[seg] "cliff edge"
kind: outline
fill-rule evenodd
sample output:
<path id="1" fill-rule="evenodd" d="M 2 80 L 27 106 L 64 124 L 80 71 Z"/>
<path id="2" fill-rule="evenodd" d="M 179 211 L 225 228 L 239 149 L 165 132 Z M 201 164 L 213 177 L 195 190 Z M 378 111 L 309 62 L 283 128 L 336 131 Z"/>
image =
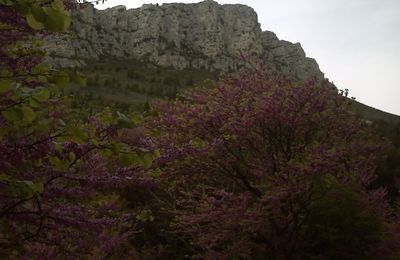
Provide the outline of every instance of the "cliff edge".
<path id="1" fill-rule="evenodd" d="M 240 57 L 240 53 L 245 53 L 262 59 L 269 69 L 293 75 L 301 79 L 311 76 L 324 78 L 315 59 L 307 58 L 299 42 L 294 44 L 283 40 L 279 40 L 273 32 L 262 31 L 254 10 L 248 6 L 236 4 L 229 4 L 221 5 L 211 0 L 193 4 L 186 4 L 178 3 L 158 5 L 147 4 L 135 9 L 126 9 L 123 5 L 103 10 L 97 10 L 91 5 L 74 12 L 70 33 L 53 36 L 47 42 L 46 49 L 49 54 L 49 63 L 59 67 L 70 67 L 85 66 L 87 62 L 103 60 L 145 60 L 163 67 L 172 67 L 176 69 L 183 69 L 188 68 L 225 71 L 235 70 L 243 66 L 244 62 Z"/>

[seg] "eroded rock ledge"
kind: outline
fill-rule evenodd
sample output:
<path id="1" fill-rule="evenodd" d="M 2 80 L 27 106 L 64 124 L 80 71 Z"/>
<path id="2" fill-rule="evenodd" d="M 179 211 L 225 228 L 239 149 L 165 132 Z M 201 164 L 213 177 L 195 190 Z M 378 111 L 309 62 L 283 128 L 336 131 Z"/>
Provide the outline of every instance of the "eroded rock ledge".
<path id="1" fill-rule="evenodd" d="M 311 76 L 323 77 L 323 73 L 319 69 L 317 62 L 313 59 L 307 58 L 300 44 L 279 40 L 273 32 L 262 31 L 255 12 L 252 8 L 244 5 L 221 5 L 211 0 L 207 0 L 196 4 L 183 4 L 179 3 L 158 5 L 147 4 L 135 9 L 126 9 L 123 5 L 99 11 L 90 5 L 83 9 L 73 13 L 73 22 L 70 30 L 73 36 L 64 34 L 57 35 L 50 40 L 46 48 L 50 55 L 49 62 L 54 65 L 64 67 L 84 66 L 86 62 L 107 59 L 129 60 L 133 59 L 147 60 L 160 66 L 171 67 L 178 69 L 190 68 L 227 71 L 235 70 L 244 64 L 239 54 L 243 52 L 262 58 L 270 69 L 292 74 L 299 78 L 305 78 Z"/>

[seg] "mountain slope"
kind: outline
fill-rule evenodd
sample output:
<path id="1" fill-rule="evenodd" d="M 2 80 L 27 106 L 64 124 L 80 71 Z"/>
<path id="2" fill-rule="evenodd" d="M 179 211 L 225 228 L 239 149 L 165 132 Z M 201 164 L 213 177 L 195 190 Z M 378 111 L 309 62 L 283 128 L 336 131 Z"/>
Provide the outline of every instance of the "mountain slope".
<path id="1" fill-rule="evenodd" d="M 144 5 L 140 8 L 126 10 L 124 6 L 119 6 L 100 11 L 89 5 L 85 8 L 73 14 L 73 23 L 70 30 L 75 37 L 67 35 L 61 35 L 50 40 L 46 49 L 51 56 L 50 63 L 64 67 L 83 66 L 89 61 L 98 61 L 106 59 L 115 60 L 146 60 L 163 67 L 172 67 L 176 69 L 184 69 L 188 68 L 227 71 L 236 70 L 245 64 L 240 53 L 254 56 L 262 59 L 270 69 L 294 75 L 299 78 L 305 78 L 311 76 L 323 78 L 323 74 L 320 70 L 315 60 L 306 57 L 301 45 L 279 40 L 274 33 L 266 31 L 263 33 L 257 20 L 257 15 L 253 9 L 244 5 L 221 5 L 213 1 L 207 0 L 196 4 L 182 4 Z"/>

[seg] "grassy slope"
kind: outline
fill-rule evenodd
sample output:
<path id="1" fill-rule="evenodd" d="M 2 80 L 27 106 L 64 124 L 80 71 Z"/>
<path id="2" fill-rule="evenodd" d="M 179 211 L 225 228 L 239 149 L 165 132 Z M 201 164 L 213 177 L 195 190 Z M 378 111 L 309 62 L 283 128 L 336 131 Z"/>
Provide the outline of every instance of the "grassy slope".
<path id="1" fill-rule="evenodd" d="M 352 101 L 352 109 L 358 114 L 364 118 L 373 121 L 381 120 L 391 124 L 396 124 L 400 123 L 400 116 L 382 111 L 356 101 Z"/>
<path id="2" fill-rule="evenodd" d="M 107 105 L 116 107 L 123 111 L 142 110 L 147 104 L 147 103 L 160 98 L 164 99 L 175 98 L 178 93 L 184 90 L 195 87 L 199 85 L 206 85 L 205 81 L 208 79 L 214 80 L 218 78 L 218 72 L 210 72 L 203 70 L 184 70 L 180 71 L 171 69 L 162 68 L 133 60 L 129 61 L 118 61 L 88 62 L 88 66 L 82 69 L 87 78 L 87 86 L 83 88 L 79 88 L 71 85 L 67 92 L 73 92 L 77 99 L 75 106 L 84 105 L 93 109 Z"/>
<path id="3" fill-rule="evenodd" d="M 161 99 L 175 98 L 178 93 L 184 90 L 199 86 L 207 85 L 206 81 L 210 79 L 215 80 L 219 77 L 219 72 L 211 72 L 203 70 L 179 70 L 157 67 L 157 66 L 135 60 L 125 61 L 113 61 L 105 60 L 102 62 L 87 62 L 88 66 L 82 69 L 88 80 L 87 86 L 83 88 L 78 88 L 72 85 L 69 89 L 77 98 L 74 105 L 78 107 L 83 105 L 94 111 L 106 105 L 115 107 L 121 111 L 143 110 L 152 100 Z M 381 120 L 393 125 L 400 123 L 400 116 L 384 112 L 353 100 L 352 109 L 358 114 L 365 119 L 373 121 L 377 121 Z"/>

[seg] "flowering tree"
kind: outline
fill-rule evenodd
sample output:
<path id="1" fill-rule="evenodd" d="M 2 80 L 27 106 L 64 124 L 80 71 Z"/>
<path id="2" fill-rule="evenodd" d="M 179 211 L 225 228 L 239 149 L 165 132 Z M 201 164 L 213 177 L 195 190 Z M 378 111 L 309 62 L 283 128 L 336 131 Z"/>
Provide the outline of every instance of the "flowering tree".
<path id="1" fill-rule="evenodd" d="M 132 126 L 132 119 L 119 113 L 116 118 L 111 111 L 107 110 L 84 123 L 74 120 L 59 93 L 59 88 L 74 79 L 82 83 L 84 80 L 77 75 L 51 69 L 42 62 L 44 55 L 39 42 L 42 35 L 65 30 L 70 25 L 70 15 L 65 6 L 69 8 L 74 7 L 75 1 L 65 1 L 66 5 L 60 0 L 48 1 L 0 0 L 0 258 L 34 258 L 43 259 L 102 258 L 112 255 L 118 250 L 118 254 L 124 254 L 120 247 L 135 229 L 134 224 L 127 213 L 122 210 L 116 187 L 120 188 L 126 185 L 140 185 L 146 180 L 143 174 L 144 168 L 149 167 L 153 154 L 142 148 L 145 144 L 138 139 L 124 139 L 120 134 L 121 129 Z"/>
<path id="2" fill-rule="evenodd" d="M 252 70 L 229 77 L 217 83 L 215 88 L 202 90 L 187 95 L 181 100 L 173 102 L 162 102 L 156 105 L 154 111 L 156 115 L 148 124 L 153 144 L 161 149 L 161 157 L 155 161 L 154 167 L 160 167 L 165 187 L 165 199 L 169 194 L 169 209 L 175 216 L 172 226 L 185 240 L 193 255 L 215 259 L 235 258 L 254 259 L 361 259 L 395 258 L 399 256 L 398 218 L 385 199 L 385 190 L 368 188 L 374 179 L 374 166 L 380 152 L 384 147 L 373 136 L 367 126 L 348 111 L 346 98 L 340 95 L 328 82 L 312 80 L 300 82 L 278 75 L 268 74 L 261 70 Z"/>

